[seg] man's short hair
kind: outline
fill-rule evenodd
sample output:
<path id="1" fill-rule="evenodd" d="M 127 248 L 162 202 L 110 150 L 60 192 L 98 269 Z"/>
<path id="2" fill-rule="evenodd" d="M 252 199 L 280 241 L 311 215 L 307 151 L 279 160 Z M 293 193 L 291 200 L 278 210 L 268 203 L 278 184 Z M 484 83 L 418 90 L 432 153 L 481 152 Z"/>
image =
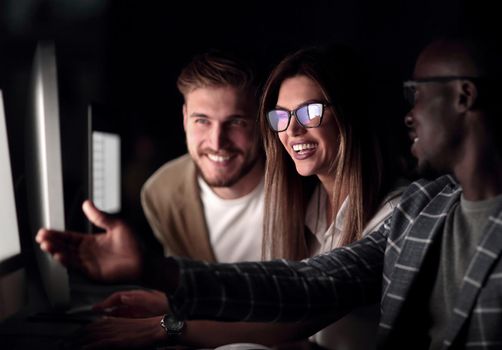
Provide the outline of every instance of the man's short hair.
<path id="1" fill-rule="evenodd" d="M 209 51 L 195 56 L 189 64 L 182 69 L 177 81 L 177 87 L 183 96 L 198 88 L 209 87 L 231 86 L 249 92 L 253 97 L 257 98 L 257 90 L 254 72 L 249 63 L 233 54 L 219 51 Z"/>

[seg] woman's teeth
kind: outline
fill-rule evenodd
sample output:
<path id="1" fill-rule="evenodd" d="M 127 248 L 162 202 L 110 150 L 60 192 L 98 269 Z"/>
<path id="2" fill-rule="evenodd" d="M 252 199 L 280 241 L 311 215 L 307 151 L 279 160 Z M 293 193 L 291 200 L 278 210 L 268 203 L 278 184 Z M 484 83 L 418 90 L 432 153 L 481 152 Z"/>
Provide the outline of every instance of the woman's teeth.
<path id="1" fill-rule="evenodd" d="M 310 143 L 304 143 L 302 144 L 296 144 L 292 146 L 292 147 L 295 152 L 300 152 L 305 150 L 312 149 L 316 148 L 316 144 Z"/>

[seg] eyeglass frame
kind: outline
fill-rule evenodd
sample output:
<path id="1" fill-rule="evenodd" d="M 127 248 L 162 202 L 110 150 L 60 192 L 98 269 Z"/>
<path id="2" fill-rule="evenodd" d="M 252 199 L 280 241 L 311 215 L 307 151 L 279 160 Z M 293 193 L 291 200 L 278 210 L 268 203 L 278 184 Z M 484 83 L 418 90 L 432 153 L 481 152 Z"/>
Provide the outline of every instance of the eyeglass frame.
<path id="1" fill-rule="evenodd" d="M 303 104 L 292 110 L 288 110 L 283 108 L 275 108 L 270 110 L 266 112 L 266 118 L 269 126 L 273 131 L 278 133 L 286 131 L 290 125 L 292 116 L 294 116 L 299 125 L 306 129 L 311 128 L 318 128 L 321 124 L 324 116 L 325 108 L 332 104 L 328 102 L 313 101 L 307 102 Z M 312 104 L 320 104 L 322 107 L 322 112 L 320 116 L 318 125 L 314 126 L 305 126 L 299 119 L 297 115 L 297 110 Z M 272 125 L 268 116 L 271 111 L 283 111 L 288 113 L 288 121 L 286 127 L 282 130 L 276 130 Z"/>
<path id="2" fill-rule="evenodd" d="M 413 96 L 413 100 L 409 97 L 408 89 L 415 89 L 417 85 L 423 83 L 446 83 L 457 80 L 467 80 L 476 83 L 483 79 L 482 77 L 468 76 L 441 76 L 437 77 L 431 77 L 423 78 L 408 80 L 403 82 L 403 94 L 405 99 L 411 106 L 415 106 L 415 101 Z M 415 90 L 413 90 L 412 97 L 414 94 Z"/>

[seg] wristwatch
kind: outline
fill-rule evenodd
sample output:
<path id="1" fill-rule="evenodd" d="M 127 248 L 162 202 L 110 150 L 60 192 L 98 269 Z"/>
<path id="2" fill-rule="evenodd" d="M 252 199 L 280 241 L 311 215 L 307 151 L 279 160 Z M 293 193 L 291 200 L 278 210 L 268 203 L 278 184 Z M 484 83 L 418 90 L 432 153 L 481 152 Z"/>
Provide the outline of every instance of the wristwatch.
<path id="1" fill-rule="evenodd" d="M 164 329 L 168 336 L 169 340 L 173 341 L 177 339 L 177 337 L 181 335 L 183 333 L 185 326 L 185 322 L 181 320 L 179 320 L 171 313 L 166 313 L 162 318 L 160 322 L 160 326 Z"/>

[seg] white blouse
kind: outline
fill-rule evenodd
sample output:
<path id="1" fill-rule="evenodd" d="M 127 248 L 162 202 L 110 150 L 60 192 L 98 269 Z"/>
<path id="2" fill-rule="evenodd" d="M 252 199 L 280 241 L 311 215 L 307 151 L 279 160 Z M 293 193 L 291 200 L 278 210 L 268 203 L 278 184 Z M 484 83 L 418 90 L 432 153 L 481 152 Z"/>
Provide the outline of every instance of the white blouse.
<path id="1" fill-rule="evenodd" d="M 379 305 L 373 305 L 358 308 L 310 337 L 310 340 L 327 349 L 346 350 L 370 350 L 376 348 L 376 336 L 379 318 Z M 327 194 L 320 184 L 315 190 L 308 204 L 305 221 L 308 228 L 315 238 L 310 244 L 311 256 L 327 252 L 341 245 L 341 230 L 346 219 L 349 197 L 345 198 L 333 222 L 328 226 L 326 219 L 326 210 Z M 376 214 L 365 227 L 363 235 L 378 229 L 389 216 L 397 205 L 404 187 L 400 187 L 386 197 Z"/>

